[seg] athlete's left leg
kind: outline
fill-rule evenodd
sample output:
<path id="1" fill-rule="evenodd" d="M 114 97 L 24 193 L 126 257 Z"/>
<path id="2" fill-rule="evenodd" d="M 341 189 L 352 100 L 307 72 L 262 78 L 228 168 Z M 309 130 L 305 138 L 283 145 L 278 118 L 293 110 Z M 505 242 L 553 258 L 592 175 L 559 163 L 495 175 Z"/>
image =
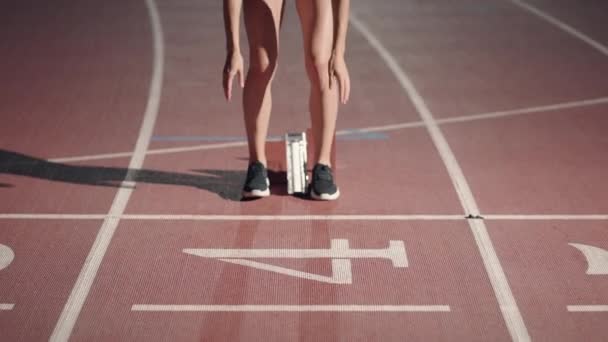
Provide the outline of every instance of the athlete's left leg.
<path id="1" fill-rule="evenodd" d="M 336 122 L 338 110 L 338 82 L 330 82 L 330 62 L 333 51 L 334 16 L 331 0 L 297 0 L 297 6 L 302 28 L 304 45 L 306 70 L 311 84 L 311 89 L 309 102 L 313 137 L 316 149 L 314 153 L 314 165 L 310 190 L 310 194 L 312 198 L 320 200 L 335 200 L 341 195 L 334 181 L 331 166 L 331 150 L 336 127 Z"/>
<path id="2" fill-rule="evenodd" d="M 338 84 L 334 81 L 330 89 L 330 72 L 329 65 L 332 54 L 334 25 L 334 17 L 331 0 L 297 0 L 297 7 L 302 29 L 304 45 L 306 70 L 311 84 L 309 103 L 314 144 L 316 148 L 313 162 L 331 166 L 330 155 L 335 132 L 338 109 Z"/>

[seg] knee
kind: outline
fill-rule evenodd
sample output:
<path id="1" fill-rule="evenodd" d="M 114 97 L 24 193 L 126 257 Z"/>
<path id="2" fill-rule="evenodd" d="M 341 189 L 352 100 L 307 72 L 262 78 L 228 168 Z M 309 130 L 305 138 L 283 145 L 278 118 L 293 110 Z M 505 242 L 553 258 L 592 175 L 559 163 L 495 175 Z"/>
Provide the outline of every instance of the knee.
<path id="1" fill-rule="evenodd" d="M 328 55 L 319 53 L 311 53 L 306 59 L 306 68 L 311 82 L 311 86 L 322 91 L 324 90 L 329 89 L 329 61 L 330 59 Z"/>
<path id="2" fill-rule="evenodd" d="M 274 72 L 278 64 L 277 55 L 268 53 L 268 52 L 264 50 L 262 51 L 257 51 L 249 53 L 251 57 L 250 59 L 249 72 L 254 74 L 271 76 Z"/>

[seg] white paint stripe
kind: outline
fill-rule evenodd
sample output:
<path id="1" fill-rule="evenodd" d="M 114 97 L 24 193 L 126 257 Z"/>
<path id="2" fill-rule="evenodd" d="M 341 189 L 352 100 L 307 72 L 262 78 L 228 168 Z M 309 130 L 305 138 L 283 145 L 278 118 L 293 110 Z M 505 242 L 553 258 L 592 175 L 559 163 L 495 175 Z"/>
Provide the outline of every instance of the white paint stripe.
<path id="1" fill-rule="evenodd" d="M 535 215 L 532 214 L 528 215 L 483 215 L 485 220 L 608 220 L 608 215 L 587 215 L 583 214 L 579 215 L 561 215 L 557 214 L 541 215 Z"/>
<path id="2" fill-rule="evenodd" d="M 167 214 L 125 214 L 116 216 L 101 214 L 41 214 L 19 213 L 11 213 L 9 214 L 0 214 L 0 219 L 15 220 L 102 220 L 108 218 L 113 218 L 123 220 L 157 220 L 180 221 L 302 221 L 408 221 L 427 220 L 431 221 L 454 220 L 465 220 L 464 215 L 425 215 L 421 214 L 401 215 L 211 215 Z M 590 220 L 608 220 L 608 214 L 547 214 L 526 214 L 520 215 L 491 214 L 483 216 L 484 220 Z"/>
<path id="3" fill-rule="evenodd" d="M 116 228 L 130 198 L 133 188 L 124 185 L 134 184 L 135 170 L 142 167 L 158 113 L 162 87 L 164 59 L 164 46 L 162 29 L 158 11 L 154 0 L 146 0 L 145 4 L 149 14 L 153 36 L 153 71 L 147 104 L 141 128 L 137 140 L 134 152 L 129 164 L 129 170 L 121 187 L 118 191 L 114 199 L 109 212 L 110 216 L 105 219 L 100 229 L 73 288 L 51 336 L 50 341 L 67 341 L 77 320 Z"/>
<path id="4" fill-rule="evenodd" d="M 100 214 L 41 214 L 19 213 L 13 213 L 9 214 L 0 214 L 0 219 L 21 220 L 89 220 L 93 219 L 102 220 L 108 217 L 108 215 Z"/>
<path id="5" fill-rule="evenodd" d="M 354 133 L 382 132 L 409 128 L 424 127 L 424 122 L 420 121 L 415 122 L 410 122 L 395 124 L 379 126 L 363 127 L 364 128 L 349 129 L 336 131 L 336 136 L 341 136 L 348 135 Z"/>
<path id="6" fill-rule="evenodd" d="M 450 307 L 446 305 L 160 305 L 136 304 L 132 306 L 132 311 L 163 312 L 450 312 Z"/>
<path id="7" fill-rule="evenodd" d="M 479 210 L 460 167 L 450 147 L 428 107 L 409 78 L 393 56 L 371 32 L 365 24 L 352 13 L 351 18 L 351 23 L 368 41 L 377 52 L 395 76 L 409 97 L 422 118 L 437 149 L 446 167 L 465 212 L 471 214 L 479 214 Z M 501 265 L 483 221 L 479 220 L 468 220 L 487 272 L 511 337 L 515 341 L 530 341 L 530 337 Z"/>
<path id="8" fill-rule="evenodd" d="M 511 2 L 517 5 L 527 11 L 556 26 L 562 30 L 577 38 L 586 43 L 604 55 L 608 56 L 608 48 L 602 44 L 579 31 L 572 27 L 564 23 L 556 18 L 525 2 L 520 0 L 511 0 Z"/>
<path id="9" fill-rule="evenodd" d="M 247 146 L 247 142 L 233 142 L 229 143 L 207 144 L 182 147 L 156 149 L 150 150 L 146 152 L 147 155 L 166 154 L 187 152 L 205 150 L 221 149 L 226 148 Z M 78 156 L 70 157 L 49 159 L 48 161 L 60 163 L 106 159 L 128 157 L 132 156 L 132 152 L 119 152 L 121 153 L 106 154 L 82 156 Z"/>
<path id="10" fill-rule="evenodd" d="M 179 220 L 202 221 L 242 221 L 246 220 L 257 221 L 337 221 L 345 220 L 364 221 L 370 221 L 379 220 L 386 221 L 425 220 L 464 220 L 464 215 L 183 215 L 177 214 L 173 215 L 169 214 L 125 214 L 116 216 L 99 214 L 33 214 L 25 213 L 23 214 L 0 214 L 0 219 L 22 219 L 45 220 L 94 220 L 112 218 L 123 220 Z"/>
<path id="11" fill-rule="evenodd" d="M 478 120 L 502 117 L 536 113 L 557 110 L 576 108 L 608 103 L 608 97 L 603 97 L 594 99 L 567 102 L 556 104 L 540 106 L 509 110 L 462 116 L 450 118 L 440 119 L 436 120 L 437 123 L 442 124 L 473 121 Z"/>
<path id="12" fill-rule="evenodd" d="M 608 312 L 608 305 L 570 305 L 566 307 L 569 312 Z"/>
<path id="13" fill-rule="evenodd" d="M 125 215 L 124 218 L 138 220 L 142 219 L 169 220 L 201 220 L 212 221 L 216 220 L 229 221 L 241 221 L 245 220 L 264 221 L 300 221 L 304 220 L 319 221 L 340 221 L 344 220 L 365 221 L 372 221 L 376 220 L 389 221 L 393 220 L 397 221 L 410 220 L 463 220 L 465 216 L 459 215 Z"/>
<path id="14" fill-rule="evenodd" d="M 351 249 L 347 247 L 338 249 L 333 247 L 334 243 L 348 243 L 348 240 L 336 239 L 332 242 L 332 248 L 326 249 L 230 249 L 223 248 L 217 249 L 209 249 L 191 248 L 183 249 L 183 253 L 208 258 L 231 259 L 250 259 L 255 258 L 272 259 L 276 258 L 283 259 L 307 259 L 312 258 L 317 259 L 321 258 L 336 259 L 389 259 L 398 267 L 407 267 L 408 263 L 404 245 L 402 241 L 390 241 L 389 247 L 376 249 Z"/>
<path id="15" fill-rule="evenodd" d="M 0 311 L 10 311 L 14 309 L 15 304 L 10 304 L 0 303 Z"/>
<path id="16" fill-rule="evenodd" d="M 243 259 L 217 259 L 225 262 L 245 266 L 260 270 L 267 271 L 298 278 L 315 281 L 332 284 L 352 284 L 352 276 L 351 261 L 344 259 L 335 259 L 331 260 L 332 270 L 332 275 L 328 276 L 306 272 L 301 271 L 264 263 Z M 338 266 L 338 270 L 333 266 L 337 264 Z M 343 267 L 345 262 L 347 267 Z"/>
<path id="17" fill-rule="evenodd" d="M 436 120 L 436 124 L 446 124 L 464 122 L 518 115 L 537 113 L 554 110 L 567 109 L 589 106 L 608 103 L 608 97 L 604 97 L 594 99 L 566 102 L 555 104 L 510 110 L 492 112 L 486 113 L 474 114 Z M 241 147 L 247 146 L 247 142 L 232 142 L 228 143 L 207 144 L 179 147 L 156 149 L 148 150 L 146 154 L 151 155 L 178 153 L 207 150 Z M 424 121 L 415 121 L 388 125 L 364 127 L 353 129 L 337 130 L 336 136 L 344 136 L 354 133 L 383 132 L 411 128 L 425 127 Z M 47 159 L 51 162 L 62 163 L 123 158 L 132 156 L 132 152 L 120 152 L 114 153 L 78 156 Z M 268 141 L 278 141 L 278 139 L 268 139 Z"/>
<path id="18" fill-rule="evenodd" d="M 131 152 L 120 152 L 116 153 L 112 153 L 91 155 L 75 156 L 69 157 L 55 158 L 47 159 L 47 161 L 57 163 L 63 163 L 76 162 L 96 160 L 114 159 L 131 157 L 134 154 Z"/>

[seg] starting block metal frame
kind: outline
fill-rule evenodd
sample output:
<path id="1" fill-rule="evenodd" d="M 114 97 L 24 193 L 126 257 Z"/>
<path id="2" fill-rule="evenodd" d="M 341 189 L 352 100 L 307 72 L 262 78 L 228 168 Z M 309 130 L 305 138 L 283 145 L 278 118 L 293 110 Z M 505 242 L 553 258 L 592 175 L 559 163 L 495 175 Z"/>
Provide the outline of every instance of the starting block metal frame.
<path id="1" fill-rule="evenodd" d="M 307 166 L 307 141 L 305 132 L 299 133 L 287 133 L 285 137 L 286 163 L 287 167 L 287 186 L 288 194 L 303 193 L 307 191 L 308 178 L 306 170 Z"/>

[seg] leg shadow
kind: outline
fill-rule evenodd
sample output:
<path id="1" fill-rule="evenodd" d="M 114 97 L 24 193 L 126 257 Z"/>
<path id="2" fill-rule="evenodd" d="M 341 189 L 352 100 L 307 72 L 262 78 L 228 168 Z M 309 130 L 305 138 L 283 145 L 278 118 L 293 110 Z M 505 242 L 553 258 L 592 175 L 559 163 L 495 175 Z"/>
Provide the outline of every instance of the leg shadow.
<path id="1" fill-rule="evenodd" d="M 109 187 L 119 187 L 128 174 L 133 181 L 143 183 L 183 186 L 188 186 L 206 190 L 216 194 L 225 200 L 241 201 L 241 190 L 246 175 L 246 171 L 228 170 L 200 170 L 204 175 L 196 175 L 181 173 L 142 169 L 133 169 L 112 167 L 90 166 L 82 166 L 57 163 L 15 152 L 0 149 L 0 173 L 9 174 L 65 183 Z M 10 184 L 0 183 L 0 188 L 8 188 L 14 186 Z"/>

